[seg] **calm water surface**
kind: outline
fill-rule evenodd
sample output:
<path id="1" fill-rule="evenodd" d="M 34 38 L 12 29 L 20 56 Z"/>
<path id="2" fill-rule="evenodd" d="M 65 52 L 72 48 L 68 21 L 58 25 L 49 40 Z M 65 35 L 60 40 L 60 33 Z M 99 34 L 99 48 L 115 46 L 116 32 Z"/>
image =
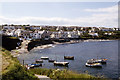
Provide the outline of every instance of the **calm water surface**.
<path id="1" fill-rule="evenodd" d="M 103 75 L 106 77 L 111 78 L 117 78 L 118 76 L 118 41 L 116 40 L 112 41 L 100 41 L 88 42 L 84 42 L 72 44 L 65 44 L 57 45 L 54 47 L 46 49 L 34 49 L 30 51 L 30 54 L 21 54 L 18 58 L 22 64 L 22 60 L 25 60 L 25 63 L 31 63 L 35 62 L 36 59 L 40 59 L 41 56 L 47 56 L 51 59 L 54 59 L 58 61 L 68 61 L 69 63 L 69 67 L 57 67 L 52 64 L 54 63 L 50 63 L 46 60 L 47 61 L 44 61 L 42 68 L 60 68 L 60 69 L 64 68 L 69 69 L 75 71 L 79 73 L 83 73 L 87 71 L 88 71 L 88 73 L 96 76 Z M 103 65 L 102 68 L 94 68 L 86 67 L 85 64 L 88 59 L 97 58 L 97 56 L 100 58 L 106 58 L 108 59 L 107 64 Z M 74 56 L 75 58 L 75 60 L 64 60 L 64 55 L 70 56 Z"/>

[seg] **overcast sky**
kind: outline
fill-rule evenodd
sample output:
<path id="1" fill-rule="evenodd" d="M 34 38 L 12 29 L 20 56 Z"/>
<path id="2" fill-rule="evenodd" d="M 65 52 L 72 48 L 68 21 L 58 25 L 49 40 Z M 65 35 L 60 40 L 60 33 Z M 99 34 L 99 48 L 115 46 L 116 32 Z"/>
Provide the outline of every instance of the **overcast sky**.
<path id="1" fill-rule="evenodd" d="M 1 5 L 1 10 L 2 14 L 0 14 L 0 24 L 23 24 L 40 25 L 64 25 L 68 26 L 72 25 L 83 26 L 95 26 L 114 27 L 118 27 L 118 3 L 116 2 L 2 2 Z"/>

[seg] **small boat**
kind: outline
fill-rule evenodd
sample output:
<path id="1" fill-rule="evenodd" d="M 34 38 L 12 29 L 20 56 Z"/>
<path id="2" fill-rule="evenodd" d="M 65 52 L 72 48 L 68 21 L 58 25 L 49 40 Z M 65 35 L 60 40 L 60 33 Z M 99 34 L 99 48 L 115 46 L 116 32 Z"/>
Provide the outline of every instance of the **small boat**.
<path id="1" fill-rule="evenodd" d="M 64 56 L 64 59 L 73 60 L 74 60 L 74 56 Z"/>
<path id="2" fill-rule="evenodd" d="M 102 64 L 100 63 L 86 63 L 86 66 L 89 67 L 102 67 Z"/>
<path id="3" fill-rule="evenodd" d="M 55 62 L 55 60 L 50 59 L 47 61 L 51 62 Z"/>
<path id="4" fill-rule="evenodd" d="M 43 63 L 43 60 L 42 59 L 38 59 L 37 61 L 36 59 L 36 63 Z"/>
<path id="5" fill-rule="evenodd" d="M 28 64 L 25 66 L 28 70 L 29 69 L 34 68 L 34 65 Z"/>
<path id="6" fill-rule="evenodd" d="M 48 60 L 50 58 L 46 57 L 41 57 L 41 59 Z"/>
<path id="7" fill-rule="evenodd" d="M 43 65 L 38 63 L 33 63 L 30 65 L 34 65 L 32 66 L 37 67 L 38 67 Z"/>
<path id="8" fill-rule="evenodd" d="M 63 66 L 68 66 L 69 62 L 58 62 L 54 61 L 54 65 Z"/>

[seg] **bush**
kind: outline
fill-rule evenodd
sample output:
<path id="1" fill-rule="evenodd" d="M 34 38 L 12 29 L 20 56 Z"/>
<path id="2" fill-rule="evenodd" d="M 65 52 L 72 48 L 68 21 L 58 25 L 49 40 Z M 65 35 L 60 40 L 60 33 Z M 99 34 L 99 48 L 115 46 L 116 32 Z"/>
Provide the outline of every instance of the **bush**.
<path id="1" fill-rule="evenodd" d="M 10 66 L 9 70 L 10 69 L 7 73 L 6 73 L 2 75 L 2 80 L 37 80 L 36 76 L 35 78 L 34 75 L 29 73 L 30 72 L 25 71 L 25 69 L 21 66 L 19 65 L 21 64 L 15 63 L 14 65 Z"/>
<path id="2" fill-rule="evenodd" d="M 99 78 L 92 76 L 86 73 L 84 74 L 79 74 L 72 71 L 66 70 L 65 68 L 65 70 L 51 69 L 50 69 L 36 68 L 34 69 L 32 69 L 28 70 L 36 74 L 42 75 L 46 75 L 51 78 L 57 80 L 63 80 L 72 79 L 70 80 L 75 79 L 82 79 L 95 80 L 99 79 Z M 101 79 L 101 78 L 100 77 L 100 79 Z"/>
<path id="3" fill-rule="evenodd" d="M 2 71 L 2 80 L 38 80 L 38 78 L 33 75 L 35 74 L 28 72 L 30 71 L 26 71 L 24 67 L 20 65 L 19 60 L 18 62 L 17 58 L 14 58 L 8 50 L 3 49 L 1 50 L 5 52 L 2 52 L 3 56 L 3 58 L 4 56 L 6 60 L 9 64 L 6 69 Z"/>

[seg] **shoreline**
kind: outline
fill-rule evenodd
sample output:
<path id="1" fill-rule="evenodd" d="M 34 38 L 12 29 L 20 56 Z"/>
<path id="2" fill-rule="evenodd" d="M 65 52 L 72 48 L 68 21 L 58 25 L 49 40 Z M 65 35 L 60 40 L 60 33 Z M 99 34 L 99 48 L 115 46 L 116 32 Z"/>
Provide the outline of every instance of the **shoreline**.
<path id="1" fill-rule="evenodd" d="M 13 56 L 13 57 L 17 57 L 22 54 L 26 54 L 27 53 L 28 54 L 31 50 L 36 49 L 44 49 L 54 47 L 57 45 L 68 44 L 72 44 L 84 42 L 88 42 L 101 41 L 113 41 L 115 39 L 89 39 L 85 40 L 72 40 L 68 42 L 60 42 L 62 43 L 58 42 L 52 42 L 55 44 L 48 44 L 35 47 L 29 51 L 26 50 L 28 49 L 22 49 L 24 48 L 20 49 L 16 49 L 11 51 L 11 52 Z"/>
<path id="2" fill-rule="evenodd" d="M 102 41 L 113 41 L 115 40 L 105 39 L 90 39 L 86 40 L 72 40 L 68 42 L 60 42 L 62 43 L 58 42 L 54 42 L 54 44 L 48 44 L 35 47 L 32 49 L 30 50 L 37 49 L 44 49 L 54 47 L 57 45 L 68 44 L 72 44 L 84 42 L 90 42 L 99 41 L 97 42 Z M 28 51 L 28 53 L 29 53 L 29 52 Z"/>
<path id="3" fill-rule="evenodd" d="M 55 47 L 56 44 L 45 44 L 47 45 L 43 45 L 35 47 L 32 49 L 30 50 L 37 49 L 44 49 L 48 48 Z"/>

